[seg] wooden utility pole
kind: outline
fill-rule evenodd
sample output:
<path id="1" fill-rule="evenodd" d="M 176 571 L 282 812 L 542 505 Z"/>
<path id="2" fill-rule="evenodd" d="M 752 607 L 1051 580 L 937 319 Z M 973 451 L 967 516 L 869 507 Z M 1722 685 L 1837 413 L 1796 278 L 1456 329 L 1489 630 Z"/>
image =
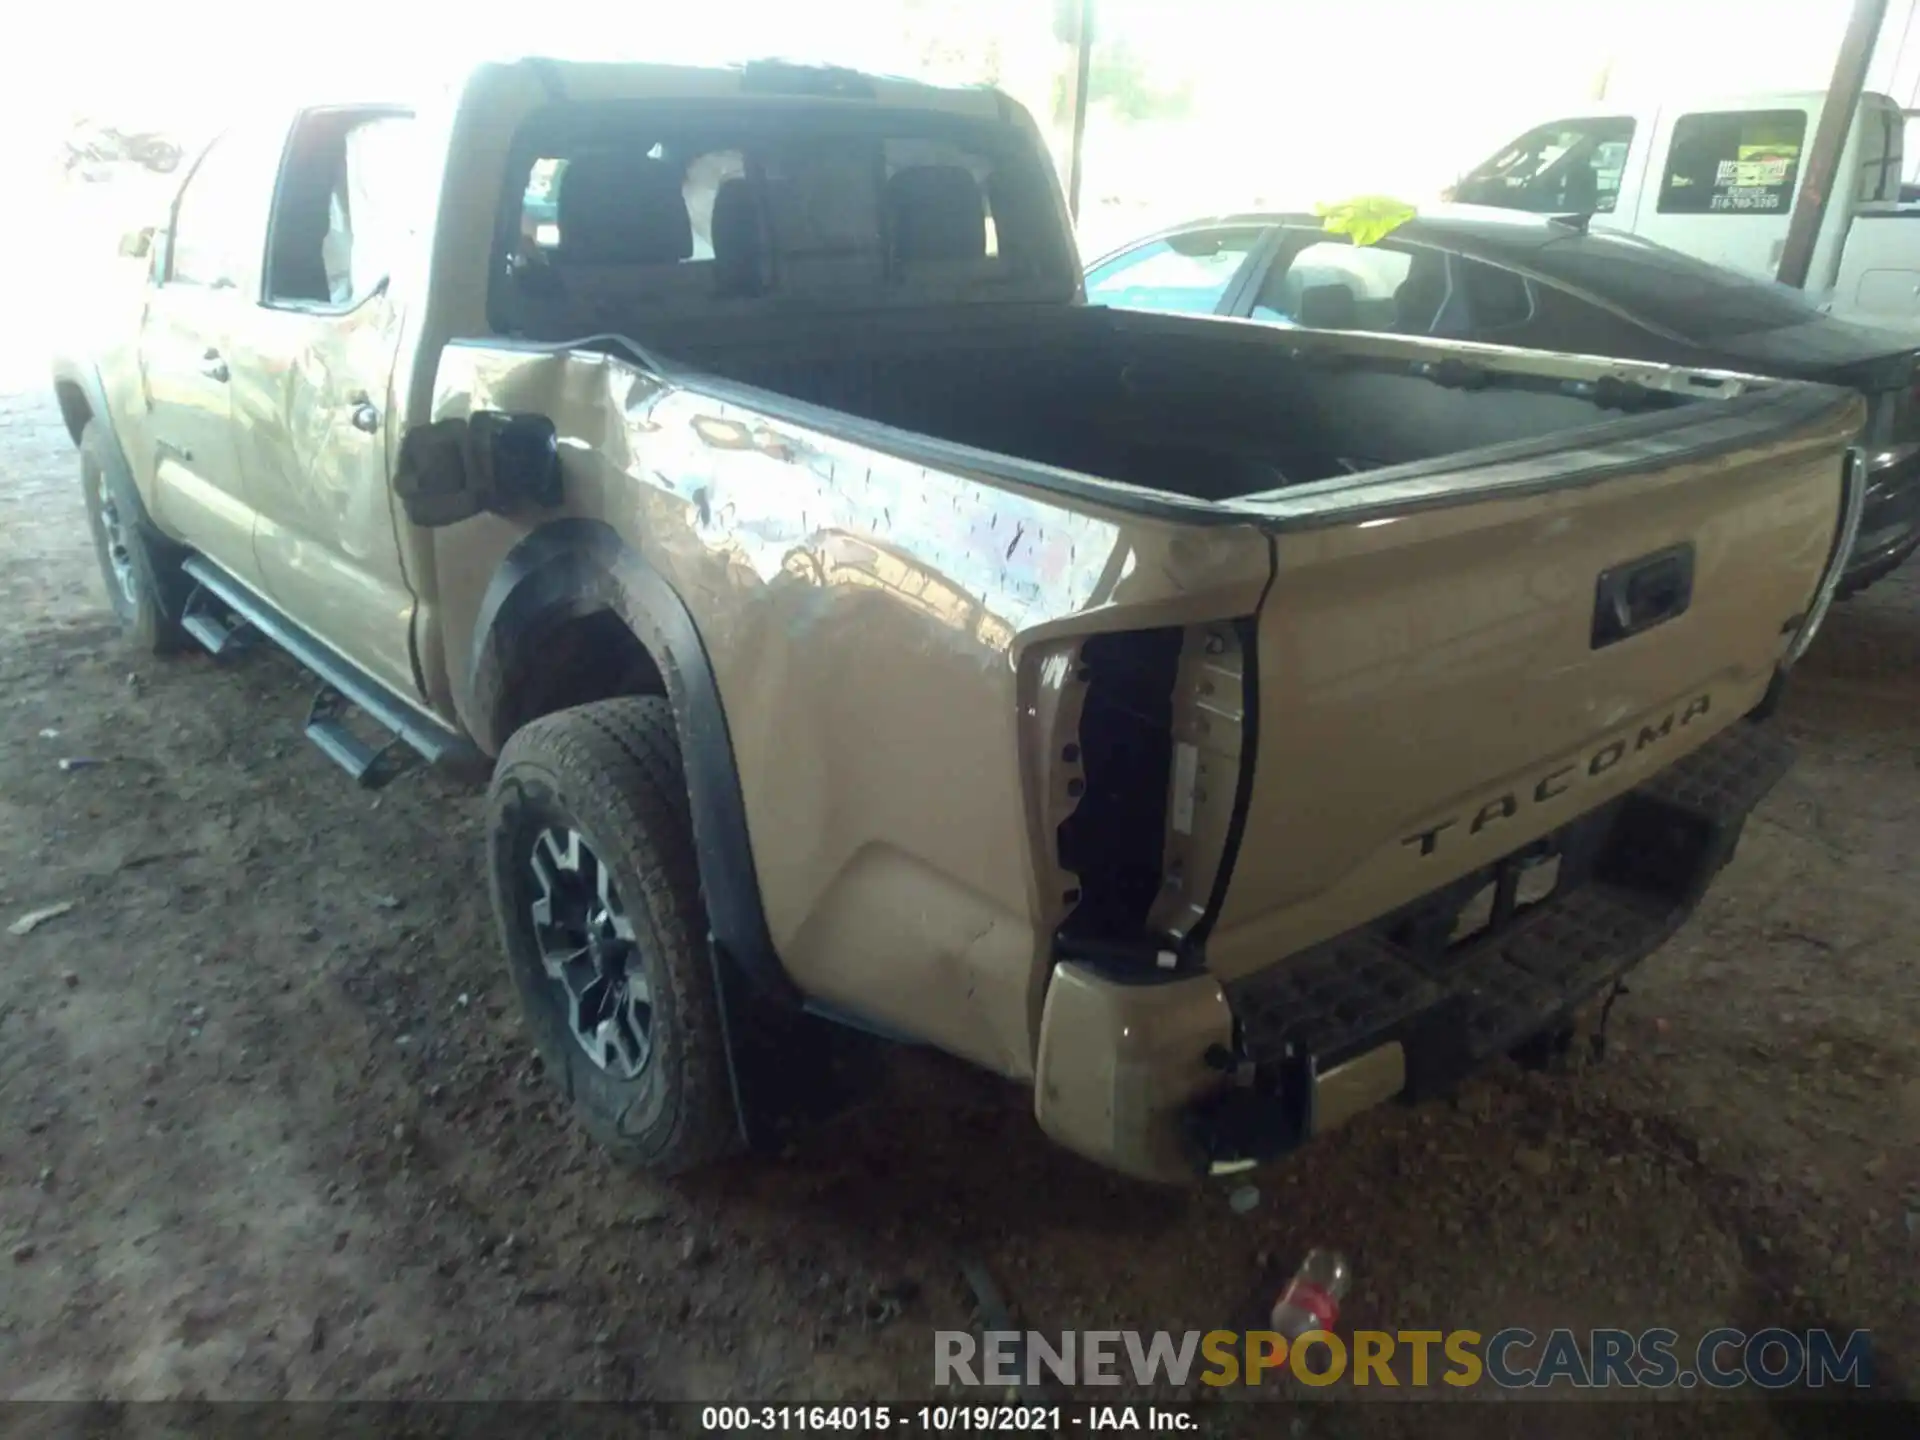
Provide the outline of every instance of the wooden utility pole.
<path id="1" fill-rule="evenodd" d="M 1853 124 L 1869 67 L 1887 9 L 1887 0 L 1855 0 L 1813 141 L 1800 157 L 1800 183 L 1776 277 L 1781 283 L 1804 288 L 1834 186 L 1838 166 Z"/>
<path id="2" fill-rule="evenodd" d="M 1076 224 L 1079 216 L 1083 171 L 1083 152 L 1088 100 L 1091 49 L 1094 35 L 1094 0 L 1060 0 L 1057 12 L 1059 28 L 1065 30 L 1074 52 L 1070 97 L 1071 132 L 1067 197 L 1071 216 Z"/>
<path id="3" fill-rule="evenodd" d="M 1591 83 L 1591 93 L 1590 98 L 1596 102 L 1603 102 L 1606 98 L 1615 61 L 1615 56 L 1609 55 L 1595 75 Z"/>

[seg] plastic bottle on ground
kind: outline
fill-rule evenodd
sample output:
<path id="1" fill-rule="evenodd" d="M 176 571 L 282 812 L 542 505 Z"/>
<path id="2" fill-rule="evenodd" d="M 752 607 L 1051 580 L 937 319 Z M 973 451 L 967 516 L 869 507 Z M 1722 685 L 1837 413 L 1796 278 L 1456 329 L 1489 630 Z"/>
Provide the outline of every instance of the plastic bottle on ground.
<path id="1" fill-rule="evenodd" d="M 1271 1314 L 1271 1328 L 1291 1342 L 1312 1331 L 1333 1331 L 1338 1321 L 1340 1302 L 1348 1292 L 1351 1280 L 1350 1266 L 1345 1256 L 1331 1249 L 1317 1247 L 1310 1250 L 1274 1305 Z"/>

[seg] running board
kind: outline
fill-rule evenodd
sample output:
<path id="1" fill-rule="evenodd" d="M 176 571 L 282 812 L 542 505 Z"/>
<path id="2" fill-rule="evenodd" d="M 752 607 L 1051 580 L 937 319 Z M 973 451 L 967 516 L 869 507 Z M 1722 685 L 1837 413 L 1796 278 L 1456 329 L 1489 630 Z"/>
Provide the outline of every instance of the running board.
<path id="1" fill-rule="evenodd" d="M 182 567 L 198 586 L 187 606 L 187 615 L 201 617 L 221 648 L 214 647 L 202 630 L 182 621 L 216 656 L 249 627 L 271 640 L 321 681 L 303 731 L 312 743 L 364 787 L 379 788 L 408 768 L 409 757 L 400 754 L 400 745 L 431 765 L 471 748 L 452 731 L 422 715 L 338 653 L 281 614 L 204 557 L 191 556 Z M 370 745 L 346 726 L 343 712 L 351 704 L 390 736 L 383 744 Z M 213 614 L 213 600 L 241 622 L 231 626 Z"/>
<path id="2" fill-rule="evenodd" d="M 203 585 L 197 585 L 188 599 L 180 620 L 182 628 L 216 659 L 244 647 L 251 628 L 246 620 L 222 612 L 214 593 Z"/>

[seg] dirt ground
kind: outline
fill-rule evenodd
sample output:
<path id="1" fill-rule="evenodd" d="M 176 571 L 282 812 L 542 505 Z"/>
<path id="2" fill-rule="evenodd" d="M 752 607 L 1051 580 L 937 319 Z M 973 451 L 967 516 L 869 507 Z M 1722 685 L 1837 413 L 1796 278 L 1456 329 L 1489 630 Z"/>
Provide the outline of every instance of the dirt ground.
<path id="1" fill-rule="evenodd" d="M 0 403 L 0 923 L 63 901 L 74 908 L 0 948 L 0 1397 L 916 1398 L 929 1393 L 933 1330 L 979 1324 L 961 1265 L 982 1261 L 1027 1326 L 1188 1330 L 1250 1322 L 1309 1243 L 1348 1249 L 1359 1279 L 1346 1316 L 1354 1327 L 1669 1326 L 1689 1336 L 1717 1324 L 1868 1327 L 1882 1389 L 1911 1394 L 1920 1370 L 1920 979 L 1914 937 L 1920 925 L 1920 566 L 1839 609 L 1807 662 L 1785 713 L 1803 754 L 1694 923 L 1642 969 L 1614 1010 L 1608 1059 L 1569 1077 L 1493 1072 L 1451 1104 L 1382 1111 L 1258 1178 L 1259 1205 L 1238 1215 L 1219 1189 L 1176 1195 L 1114 1179 L 1050 1147 L 1017 1092 L 927 1053 L 903 1053 L 887 1097 L 773 1159 L 666 1186 L 617 1169 L 581 1139 L 537 1069 L 498 956 L 480 882 L 476 791 L 418 772 L 376 797 L 354 790 L 299 735 L 309 684 L 276 653 L 158 662 L 132 657 L 112 631 L 87 541 L 72 449 L 30 365 Z M 1741 1406 L 1741 1433 L 1799 1433 L 1789 1409 Z"/>

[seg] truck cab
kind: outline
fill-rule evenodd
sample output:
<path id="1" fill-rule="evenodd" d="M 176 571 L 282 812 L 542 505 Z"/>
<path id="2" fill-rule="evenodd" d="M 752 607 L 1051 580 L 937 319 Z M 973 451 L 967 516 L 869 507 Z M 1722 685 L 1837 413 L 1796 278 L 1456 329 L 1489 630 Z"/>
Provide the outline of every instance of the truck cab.
<path id="1" fill-rule="evenodd" d="M 1726 267 L 1771 278 L 1780 264 L 1805 157 L 1827 103 L 1823 92 L 1777 92 L 1728 98 L 1603 106 L 1532 127 L 1461 177 L 1449 196 L 1462 203 L 1551 214 L 1580 214 Z M 1866 93 L 1856 108 L 1838 168 L 1838 178 L 1816 245 L 1806 288 L 1838 316 L 1883 323 L 1920 323 L 1920 207 L 1901 201 L 1906 113 L 1884 94 Z"/>

